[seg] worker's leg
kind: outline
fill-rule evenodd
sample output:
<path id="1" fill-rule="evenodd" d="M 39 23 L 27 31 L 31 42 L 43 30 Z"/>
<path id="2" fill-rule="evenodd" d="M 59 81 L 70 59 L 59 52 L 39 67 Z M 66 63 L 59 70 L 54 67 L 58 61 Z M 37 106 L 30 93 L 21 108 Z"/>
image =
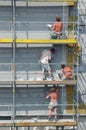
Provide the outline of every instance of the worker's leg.
<path id="1" fill-rule="evenodd" d="M 46 70 L 47 68 L 48 74 L 49 75 L 47 76 L 52 77 L 51 68 L 49 64 L 48 63 Z"/>
<path id="2" fill-rule="evenodd" d="M 55 31 L 51 31 L 50 35 L 50 39 L 57 39 L 57 35 Z"/>
<path id="3" fill-rule="evenodd" d="M 45 78 L 45 70 L 42 66 L 42 75 L 44 81 Z"/>
<path id="4" fill-rule="evenodd" d="M 50 122 L 51 120 L 53 107 L 53 103 L 54 102 L 50 101 L 48 108 L 49 120 Z"/>
<path id="5" fill-rule="evenodd" d="M 51 71 L 52 70 L 48 70 L 48 74 L 50 78 L 52 76 Z"/>
<path id="6" fill-rule="evenodd" d="M 42 70 L 42 75 L 45 75 L 45 71 L 43 67 Z"/>
<path id="7" fill-rule="evenodd" d="M 49 118 L 51 118 L 52 114 L 52 109 L 49 109 Z"/>
<path id="8" fill-rule="evenodd" d="M 54 111 L 54 116 L 56 120 L 57 118 L 57 108 L 55 106 Z"/>
<path id="9" fill-rule="evenodd" d="M 52 109 L 49 109 L 48 113 L 49 115 L 49 119 L 47 120 L 51 121 L 52 119 Z"/>

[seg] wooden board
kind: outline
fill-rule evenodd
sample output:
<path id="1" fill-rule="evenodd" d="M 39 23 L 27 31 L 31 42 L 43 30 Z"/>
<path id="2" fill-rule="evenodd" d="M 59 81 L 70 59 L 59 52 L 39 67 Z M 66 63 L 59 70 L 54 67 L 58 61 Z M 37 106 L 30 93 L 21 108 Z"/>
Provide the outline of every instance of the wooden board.
<path id="1" fill-rule="evenodd" d="M 58 84 L 62 85 L 60 84 L 65 85 L 75 85 L 76 84 L 76 80 L 66 80 L 60 81 L 56 80 L 58 81 L 54 80 L 50 81 L 45 80 L 41 81 L 31 81 L 27 80 L 21 81 L 17 80 L 16 79 L 15 84 L 19 85 L 19 84 L 23 85 L 25 84 L 29 85 L 27 84 L 32 85 L 49 85 Z"/>
<path id="2" fill-rule="evenodd" d="M 14 123 L 10 122 L 12 121 L 7 122 L 9 121 L 5 122 L 7 121 L 0 121 L 0 127 L 12 127 L 13 124 L 14 126 L 17 127 L 30 127 L 34 126 L 32 127 L 39 126 L 76 126 L 77 124 L 77 122 L 75 121 L 59 121 L 55 122 L 41 121 L 37 122 L 25 121 L 20 121 L 16 122 L 18 121 L 14 121 Z"/>
<path id="3" fill-rule="evenodd" d="M 15 123 L 15 126 L 19 127 L 23 127 L 34 126 L 76 126 L 78 124 L 74 121 L 60 121 L 62 122 L 58 121 L 60 122 L 25 122 Z"/>
<path id="4" fill-rule="evenodd" d="M 55 80 L 50 81 L 46 80 L 40 81 L 36 81 L 22 80 L 16 80 L 14 81 L 0 81 L 0 85 L 11 85 L 13 82 L 17 85 L 21 85 L 19 84 L 24 85 L 52 85 L 56 84 L 63 85 L 75 85 L 76 84 L 76 80 L 65 80 L 61 81 Z"/>

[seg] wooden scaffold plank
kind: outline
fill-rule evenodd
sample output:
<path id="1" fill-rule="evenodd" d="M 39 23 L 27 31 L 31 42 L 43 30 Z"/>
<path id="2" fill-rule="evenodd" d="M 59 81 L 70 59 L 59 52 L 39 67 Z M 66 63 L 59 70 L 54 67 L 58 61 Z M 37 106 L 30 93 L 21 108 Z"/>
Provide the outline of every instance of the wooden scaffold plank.
<path id="1" fill-rule="evenodd" d="M 42 85 L 46 84 L 47 85 L 59 84 L 62 85 L 60 84 L 65 85 L 75 85 L 76 84 L 76 80 L 65 80 L 61 81 L 55 80 L 49 81 L 45 80 L 41 81 L 31 81 L 27 80 L 19 81 L 21 80 L 17 80 L 16 79 L 15 84 L 19 85 L 20 84 L 24 85 L 24 84 L 37 85 Z"/>
<path id="2" fill-rule="evenodd" d="M 32 127 L 37 126 L 76 126 L 77 125 L 76 121 L 65 121 L 51 122 L 47 122 L 49 121 L 45 122 L 41 121 L 43 122 L 17 122 L 16 121 L 15 126 L 20 127 L 30 127 L 34 126 Z"/>

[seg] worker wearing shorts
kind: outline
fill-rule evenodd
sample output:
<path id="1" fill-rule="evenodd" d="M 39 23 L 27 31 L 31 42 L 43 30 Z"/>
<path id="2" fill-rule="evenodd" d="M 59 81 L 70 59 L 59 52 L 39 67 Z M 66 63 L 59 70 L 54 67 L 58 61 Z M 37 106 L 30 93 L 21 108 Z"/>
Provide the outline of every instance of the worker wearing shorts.
<path id="1" fill-rule="evenodd" d="M 40 64 L 42 69 L 42 74 L 44 78 L 45 74 L 46 70 L 48 72 L 48 76 L 51 78 L 52 77 L 50 64 L 49 63 L 50 60 L 51 62 L 52 56 L 55 52 L 55 49 L 53 48 L 49 49 L 45 49 L 42 51 L 41 51 L 39 56 L 40 60 Z"/>
<path id="2" fill-rule="evenodd" d="M 47 94 L 46 99 L 50 98 L 50 102 L 48 107 L 49 111 L 49 120 L 51 120 L 52 116 L 52 112 L 54 112 L 54 119 L 56 122 L 57 116 L 57 112 L 58 98 L 58 87 L 53 87 L 49 93 Z"/>

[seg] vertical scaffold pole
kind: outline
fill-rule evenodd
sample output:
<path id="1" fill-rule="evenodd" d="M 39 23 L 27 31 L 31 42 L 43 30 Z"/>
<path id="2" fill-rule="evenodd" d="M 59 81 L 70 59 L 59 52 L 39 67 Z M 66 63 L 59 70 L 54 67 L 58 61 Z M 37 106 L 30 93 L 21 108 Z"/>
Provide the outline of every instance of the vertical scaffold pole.
<path id="1" fill-rule="evenodd" d="M 79 116 L 79 87 L 78 89 L 79 85 L 79 55 L 77 55 L 77 128 L 78 130 L 78 126 Z M 77 32 L 78 30 L 77 35 L 77 40 L 80 45 L 80 43 L 79 30 L 79 2 L 78 0 L 77 4 L 78 18 L 78 27 Z"/>
<path id="2" fill-rule="evenodd" d="M 77 125 L 78 123 L 79 118 L 78 120 L 79 117 L 79 88 L 78 90 L 79 82 L 78 84 L 79 80 L 79 73 L 78 72 L 79 66 L 78 61 L 79 63 L 79 57 L 77 55 L 77 107 L 76 105 L 77 109 L 77 114 L 76 112 L 77 116 Z M 78 127 L 78 125 L 76 126 Z M 77 129 L 78 129 L 79 128 L 77 128 Z"/>
<path id="3" fill-rule="evenodd" d="M 16 16 L 15 13 L 16 15 L 15 10 L 16 4 L 16 0 L 12 0 L 12 22 L 13 28 L 12 32 L 13 34 L 13 41 L 12 45 L 13 49 L 13 56 L 12 69 L 12 74 L 13 78 L 12 76 L 13 84 L 12 83 L 13 87 L 12 91 L 13 90 L 12 92 L 13 96 L 12 110 L 12 130 L 16 129 L 15 128 L 14 124 L 15 116 L 15 54 L 16 40 L 16 34 L 15 30 L 16 32 L 15 26 L 16 22 L 15 24 L 16 20 Z"/>
<path id="4" fill-rule="evenodd" d="M 64 1 L 63 3 L 63 25 L 64 23 Z M 65 28 L 63 26 L 63 38 L 64 36 L 64 32 Z M 65 25 L 64 24 L 64 26 L 65 26 Z"/>

